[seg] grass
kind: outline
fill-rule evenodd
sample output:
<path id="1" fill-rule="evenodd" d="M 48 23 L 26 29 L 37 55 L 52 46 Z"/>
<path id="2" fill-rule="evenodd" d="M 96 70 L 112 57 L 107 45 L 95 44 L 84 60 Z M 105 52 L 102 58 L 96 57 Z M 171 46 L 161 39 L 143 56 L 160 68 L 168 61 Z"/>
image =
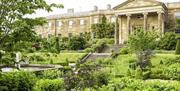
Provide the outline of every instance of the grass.
<path id="1" fill-rule="evenodd" d="M 52 53 L 31 53 L 26 55 L 29 57 L 38 56 L 39 56 L 45 60 L 46 61 L 31 61 L 31 63 L 36 64 L 54 64 L 65 63 L 68 59 L 68 62 L 73 63 L 74 63 L 82 58 L 87 54 L 85 53 L 58 53 L 60 54 Z"/>
<path id="2" fill-rule="evenodd" d="M 107 67 L 103 69 L 111 71 L 113 75 L 126 75 L 127 72 L 129 68 L 129 61 L 137 60 L 136 59 L 136 58 L 135 54 L 129 54 L 125 55 L 119 55 L 114 61 L 112 67 Z M 169 61 L 170 59 L 174 59 L 178 57 L 180 57 L 180 55 L 170 54 L 156 54 L 156 55 L 152 57 L 151 61 L 153 66 L 155 66 L 159 64 L 161 60 L 162 61 Z"/>

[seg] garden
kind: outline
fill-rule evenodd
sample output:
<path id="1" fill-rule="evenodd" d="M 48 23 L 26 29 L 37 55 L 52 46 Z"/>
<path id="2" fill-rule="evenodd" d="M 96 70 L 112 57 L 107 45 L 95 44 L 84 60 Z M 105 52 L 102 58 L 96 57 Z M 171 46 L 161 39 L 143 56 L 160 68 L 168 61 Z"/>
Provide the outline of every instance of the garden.
<path id="1" fill-rule="evenodd" d="M 115 25 L 107 21 L 105 16 L 102 17 L 102 22 L 91 26 L 93 32 L 97 32 L 97 36 L 95 39 L 91 39 L 91 33 L 85 33 L 81 36 L 61 37 L 52 36 L 51 38 L 41 38 L 33 31 L 34 27 L 47 23 L 45 19 L 41 18 L 24 18 L 24 15 L 33 13 L 40 8 L 50 12 L 53 7 L 59 8 L 63 8 L 63 5 L 53 4 L 49 5 L 43 0 L 28 0 L 16 2 L 16 0 L 2 0 L 0 4 L 2 4 L 0 10 L 4 11 L 5 16 L 0 15 L 0 68 L 12 68 L 17 70 L 6 72 L 0 71 L 0 91 L 180 91 L 180 39 L 179 34 L 175 34 L 174 32 L 167 32 L 162 36 L 158 33 L 154 31 L 145 31 L 141 29 L 135 30 L 129 37 L 125 44 L 121 46 L 120 50 L 115 50 L 119 52 L 111 51 L 111 57 L 92 60 L 84 60 L 90 53 L 100 53 L 108 47 L 112 47 L 114 44 L 113 34 Z M 40 66 L 44 69 L 31 71 L 23 70 L 21 63 L 24 65 L 33 65 L 32 68 Z M 69 65 L 74 63 L 74 66 Z M 46 68 L 47 66 L 51 68 Z"/>

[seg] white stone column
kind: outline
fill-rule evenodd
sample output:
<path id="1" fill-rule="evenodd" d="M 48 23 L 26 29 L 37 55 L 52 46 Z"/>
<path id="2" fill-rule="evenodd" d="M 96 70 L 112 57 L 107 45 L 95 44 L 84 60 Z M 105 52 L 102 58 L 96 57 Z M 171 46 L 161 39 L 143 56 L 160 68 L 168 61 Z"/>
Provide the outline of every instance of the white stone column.
<path id="1" fill-rule="evenodd" d="M 122 16 L 119 16 L 119 35 L 120 35 L 119 39 L 119 43 L 122 44 L 123 44 L 123 37 L 122 24 Z"/>
<path id="2" fill-rule="evenodd" d="M 162 25 L 161 34 L 164 34 L 165 30 L 165 16 L 166 15 L 162 14 Z"/>
<path id="3" fill-rule="evenodd" d="M 157 12 L 158 14 L 158 28 L 160 33 L 162 32 L 162 28 L 161 30 L 162 26 L 161 28 L 162 22 L 162 13 L 161 12 Z"/>
<path id="4" fill-rule="evenodd" d="M 131 21 L 131 14 L 127 14 L 126 17 L 127 15 L 127 30 L 129 36 L 131 33 L 130 23 Z"/>
<path id="5" fill-rule="evenodd" d="M 148 13 L 146 12 L 147 13 L 143 13 L 144 19 L 144 29 L 146 32 L 147 28 L 147 19 Z"/>
<path id="6" fill-rule="evenodd" d="M 115 25 L 115 35 L 114 36 L 115 40 L 115 44 L 119 44 L 119 35 L 118 22 L 118 15 L 115 15 L 115 20 L 116 18 Z"/>

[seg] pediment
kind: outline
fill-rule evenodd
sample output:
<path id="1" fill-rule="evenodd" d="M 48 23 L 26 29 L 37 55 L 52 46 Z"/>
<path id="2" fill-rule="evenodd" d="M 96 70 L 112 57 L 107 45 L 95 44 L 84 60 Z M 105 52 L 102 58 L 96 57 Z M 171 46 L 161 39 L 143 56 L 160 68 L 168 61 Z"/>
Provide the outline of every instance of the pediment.
<path id="1" fill-rule="evenodd" d="M 113 8 L 115 10 L 123 9 L 136 8 L 141 7 L 154 6 L 160 5 L 164 4 L 155 0 L 128 0 L 123 3 Z"/>

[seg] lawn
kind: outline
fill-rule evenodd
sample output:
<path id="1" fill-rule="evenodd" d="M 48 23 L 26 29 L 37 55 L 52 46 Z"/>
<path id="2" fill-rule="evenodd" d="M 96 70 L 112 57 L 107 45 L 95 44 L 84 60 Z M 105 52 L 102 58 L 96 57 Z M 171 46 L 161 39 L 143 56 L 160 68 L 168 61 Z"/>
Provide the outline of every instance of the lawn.
<path id="1" fill-rule="evenodd" d="M 129 54 L 125 55 L 120 55 L 114 60 L 112 61 L 114 61 L 112 66 L 111 67 L 107 67 L 103 69 L 111 71 L 112 74 L 117 76 L 118 75 L 126 75 L 129 68 L 129 63 L 136 60 L 136 56 L 133 54 Z M 152 65 L 153 66 L 157 68 L 158 68 L 157 65 L 158 67 L 161 61 L 165 63 L 165 62 L 169 61 L 173 61 L 173 59 L 175 59 L 180 58 L 180 55 L 170 54 L 156 54 L 156 55 L 152 57 L 151 61 Z M 168 66 L 164 64 L 163 67 L 164 67 Z M 178 70 L 180 68 L 179 66 Z M 178 63 L 177 65 L 179 65 Z"/>
<path id="2" fill-rule="evenodd" d="M 28 57 L 30 61 L 30 63 L 35 64 L 59 64 L 67 62 L 67 61 L 71 63 L 75 63 L 77 61 L 81 59 L 85 56 L 86 56 L 86 53 L 58 53 L 60 54 L 52 53 L 29 53 L 31 54 L 26 54 Z"/>

